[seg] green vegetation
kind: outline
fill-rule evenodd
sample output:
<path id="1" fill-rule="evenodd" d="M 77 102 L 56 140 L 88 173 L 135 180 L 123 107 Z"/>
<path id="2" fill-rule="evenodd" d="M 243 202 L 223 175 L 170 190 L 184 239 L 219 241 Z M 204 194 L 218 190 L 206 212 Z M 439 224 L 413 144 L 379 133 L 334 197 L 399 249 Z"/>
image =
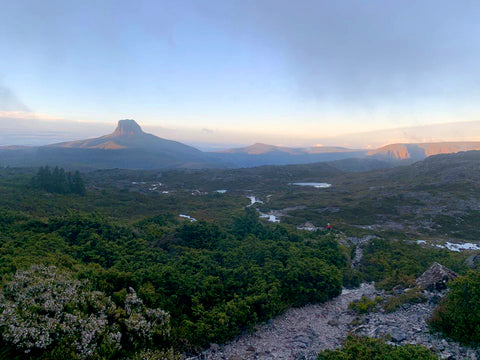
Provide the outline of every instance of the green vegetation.
<path id="1" fill-rule="evenodd" d="M 291 306 L 299 306 L 311 302 L 322 302 L 340 293 L 342 284 L 342 270 L 347 262 L 332 235 L 316 235 L 306 241 L 296 233 L 281 226 L 271 227 L 263 225 L 253 209 L 248 209 L 243 215 L 236 217 L 227 227 L 208 222 L 179 222 L 175 216 L 168 214 L 147 218 L 130 225 L 121 224 L 94 214 L 86 215 L 76 212 L 45 218 L 35 217 L 23 212 L 2 210 L 0 221 L 0 273 L 7 282 L 16 271 L 26 269 L 35 264 L 54 265 L 78 279 L 88 281 L 90 291 L 99 291 L 120 307 L 132 287 L 148 308 L 166 310 L 171 316 L 171 334 L 167 345 L 186 350 L 196 350 L 212 342 L 224 342 L 256 323 L 270 318 Z M 20 348 L 4 335 L 5 349 L 21 358 Z M 53 342 L 45 351 L 49 352 L 57 351 Z M 54 342 L 61 345 L 66 338 L 61 337 Z M 7 322 L 0 323 L 0 327 L 7 327 Z"/>
<path id="2" fill-rule="evenodd" d="M 2 358 L 55 359 L 61 358 L 78 359 L 107 359 L 118 358 L 141 351 L 154 343 L 160 344 L 164 343 L 170 331 L 168 314 L 162 310 L 147 308 L 131 287 L 116 303 L 102 292 L 90 290 L 89 281 L 74 279 L 70 272 L 60 271 L 54 266 L 49 267 L 34 265 L 29 270 L 17 272 L 12 280 L 4 285 L 0 294 L 0 328 L 2 332 Z"/>
<path id="3" fill-rule="evenodd" d="M 436 309 L 431 319 L 430 324 L 432 329 L 443 333 L 454 340 L 464 343 L 478 346 L 480 343 L 480 271 L 476 270 L 468 272 L 466 276 L 460 276 L 449 284 L 450 290 L 447 295 L 440 303 Z"/>
<path id="4" fill-rule="evenodd" d="M 373 310 L 377 305 L 378 304 L 384 300 L 380 297 L 376 297 L 373 299 L 371 299 L 365 296 L 361 296 L 363 297 L 359 300 L 353 301 L 349 304 L 349 309 L 354 310 L 356 313 L 361 314 L 365 314 Z"/>
<path id="5" fill-rule="evenodd" d="M 87 295 L 115 307 L 119 314 L 112 318 L 107 313 L 105 326 L 91 340 L 98 358 L 176 358 L 171 349 L 194 352 L 212 342 L 221 343 L 293 306 L 324 301 L 340 293 L 342 286 L 355 286 L 364 281 L 375 281 L 380 288 L 390 289 L 399 284 L 409 287 L 420 274 L 436 261 L 461 274 L 467 272 L 463 261 L 467 255 L 434 248 L 424 248 L 414 243 L 419 234 L 369 225 L 384 221 L 435 221 L 436 211 L 415 216 L 416 210 L 439 204 L 449 206 L 450 199 L 424 175 L 422 189 L 415 178 L 386 173 L 346 174 L 326 164 L 229 170 L 172 171 L 167 172 L 108 170 L 73 175 L 61 169 L 0 169 L 0 287 L 10 304 L 22 304 L 21 299 L 5 292 L 15 283 L 18 275 L 37 267 L 55 266 L 60 278 L 65 277 L 74 285 L 78 280 L 79 301 Z M 126 299 L 134 292 L 142 304 L 142 309 L 168 312 L 170 336 L 137 338 L 133 343 L 121 342 L 120 347 L 108 348 L 109 329 L 118 327 L 121 334 L 126 334 Z M 59 332 L 48 332 L 52 342 L 46 347 L 24 354 L 25 347 L 8 336 L 8 318 L 1 321 L 0 358 L 24 359 L 68 357 L 79 334 L 74 331 L 68 336 Z M 461 215 L 464 227 L 461 232 L 446 210 L 436 226 L 417 228 L 429 234 L 458 232 L 460 239 L 478 223 L 478 213 L 465 211 Z M 280 225 L 259 220 L 255 207 L 245 209 L 249 202 L 245 195 L 257 195 L 265 203 L 254 205 L 264 211 L 289 208 Z M 376 235 L 363 249 L 364 256 L 361 265 L 352 270 L 349 262 L 354 250 L 348 237 L 360 237 Z M 480 192 L 478 186 L 452 183 L 448 188 L 451 195 L 462 199 L 473 199 Z M 86 307 L 72 300 L 65 308 L 67 313 L 77 313 L 80 318 L 102 314 L 95 303 Z M 299 180 L 332 182 L 333 186 L 327 189 L 293 187 L 288 183 Z M 311 220 L 317 227 L 332 222 L 334 231 L 299 232 L 295 227 Z M 27 320 L 43 315 L 36 303 L 21 314 Z M 353 306 L 360 312 L 372 309 L 376 300 L 364 300 Z M 405 302 L 416 301 L 412 293 L 391 301 L 391 309 Z M 199 221 L 191 223 L 180 218 L 178 214 L 188 214 Z M 391 183 L 393 177 L 409 181 Z M 229 190 L 224 194 L 216 193 L 217 188 Z M 19 287 L 18 295 L 27 288 Z M 376 349 L 384 346 L 369 344 Z M 85 187 L 87 191 L 72 190 Z"/>
<path id="6" fill-rule="evenodd" d="M 426 299 L 422 292 L 419 288 L 413 288 L 399 295 L 395 296 L 389 297 L 382 306 L 386 312 L 392 312 L 401 306 L 405 304 L 414 304 L 421 303 L 426 301 Z"/>
<path id="7" fill-rule="evenodd" d="M 48 166 L 44 167 L 40 167 L 36 176 L 32 178 L 32 182 L 33 186 L 51 193 L 66 194 L 74 193 L 75 194 L 84 195 L 86 191 L 84 183 L 79 171 L 76 171 L 72 174 L 71 172 L 67 172 L 62 168 L 55 167 L 52 172 Z"/>
<path id="8" fill-rule="evenodd" d="M 337 350 L 325 350 L 318 355 L 318 360 L 409 360 L 413 359 L 418 360 L 435 360 L 439 358 L 432 352 L 424 347 L 412 345 L 395 346 L 387 344 L 382 340 L 365 337 L 349 336 L 341 349 Z"/>
<path id="9" fill-rule="evenodd" d="M 447 267 L 459 273 L 464 273 L 467 269 L 464 261 L 466 254 L 456 253 L 443 249 L 424 248 L 417 244 L 404 241 L 389 241 L 385 239 L 373 239 L 364 248 L 362 263 L 359 270 L 364 281 L 375 281 L 378 288 L 390 290 L 397 285 L 408 287 L 415 285 L 415 279 L 423 273 L 434 262 L 438 262 Z"/>

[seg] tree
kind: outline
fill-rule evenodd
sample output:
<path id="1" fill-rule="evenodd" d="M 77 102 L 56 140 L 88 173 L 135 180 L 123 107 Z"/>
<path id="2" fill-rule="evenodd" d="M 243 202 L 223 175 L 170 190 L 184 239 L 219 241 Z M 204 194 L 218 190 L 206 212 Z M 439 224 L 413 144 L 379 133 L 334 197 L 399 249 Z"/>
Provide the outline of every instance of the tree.
<path id="1" fill-rule="evenodd" d="M 71 192 L 81 195 L 84 195 L 86 191 L 84 183 L 79 171 L 77 170 L 71 178 Z M 69 175 L 70 177 L 70 172 Z"/>
<path id="2" fill-rule="evenodd" d="M 33 187 L 42 189 L 48 192 L 52 193 L 67 194 L 72 193 L 82 195 L 86 193 L 85 185 L 80 173 L 77 171 L 72 175 L 71 171 L 67 173 L 63 168 L 55 167 L 52 172 L 48 166 L 44 167 L 40 167 L 37 175 L 32 178 L 32 183 Z"/>

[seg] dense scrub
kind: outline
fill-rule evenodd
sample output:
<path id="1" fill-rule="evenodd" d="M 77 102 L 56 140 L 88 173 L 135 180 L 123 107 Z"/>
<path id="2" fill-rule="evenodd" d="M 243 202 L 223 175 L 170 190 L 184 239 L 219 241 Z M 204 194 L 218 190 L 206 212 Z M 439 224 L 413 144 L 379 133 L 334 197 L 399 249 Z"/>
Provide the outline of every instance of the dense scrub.
<path id="1" fill-rule="evenodd" d="M 450 291 L 435 310 L 430 322 L 432 329 L 439 331 L 451 338 L 462 343 L 471 344 L 478 346 L 480 343 L 480 270 L 470 271 L 466 276 L 460 276 L 449 284 Z"/>
<path id="2" fill-rule="evenodd" d="M 384 239 L 372 239 L 364 249 L 362 262 L 359 270 L 363 280 L 368 281 L 375 281 L 377 287 L 389 290 L 398 284 L 408 287 L 415 284 L 415 279 L 419 276 L 430 266 L 436 261 L 447 267 L 457 272 L 461 273 L 466 271 L 466 266 L 463 261 L 466 256 L 465 254 L 456 253 L 443 249 L 424 248 L 414 243 L 402 241 L 391 241 Z"/>
<path id="3" fill-rule="evenodd" d="M 319 354 L 318 360 L 409 360 L 413 359 L 420 360 L 434 360 L 439 358 L 434 353 L 424 347 L 412 345 L 396 346 L 387 344 L 382 340 L 364 337 L 348 336 L 342 349 L 334 350 L 326 350 Z"/>
<path id="4" fill-rule="evenodd" d="M 170 333 L 169 316 L 164 310 L 147 308 L 132 288 L 114 301 L 102 292 L 91 290 L 88 281 L 75 279 L 70 272 L 60 271 L 54 266 L 33 265 L 27 270 L 17 272 L 11 281 L 7 282 L 0 293 L 0 326 L 3 342 L 0 357 L 5 358 L 46 358 L 56 359 L 60 358 L 79 359 L 107 359 L 123 357 L 138 352 L 154 343 L 163 344 Z"/>
<path id="5" fill-rule="evenodd" d="M 125 307 L 125 299 L 132 288 L 147 309 L 164 309 L 170 316 L 170 335 L 159 348 L 146 343 L 135 353 L 146 358 L 161 358 L 163 349 L 174 348 L 193 352 L 212 342 L 224 342 L 260 321 L 268 319 L 289 307 L 324 301 L 338 294 L 342 285 L 354 286 L 363 281 L 377 281 L 381 287 L 388 289 L 400 283 L 408 285 L 436 260 L 458 272 L 463 272 L 463 255 L 438 249 L 426 249 L 405 241 L 391 241 L 387 233 L 378 234 L 386 239 L 375 239 L 366 246 L 360 269 L 351 269 L 348 262 L 349 251 L 339 246 L 336 237 L 343 228 L 337 225 L 331 233 L 298 231 L 287 220 L 296 219 L 293 211 L 279 226 L 260 222 L 254 209 L 243 210 L 248 203 L 244 192 L 230 191 L 226 194 L 194 192 L 197 182 L 190 174 L 178 173 L 164 174 L 160 179 L 168 182 L 172 175 L 176 185 L 162 185 L 168 194 L 149 190 L 150 185 L 159 183 L 158 174 L 152 172 L 144 185 L 132 185 L 145 179 L 137 172 L 110 171 L 108 177 L 102 172 L 85 175 L 88 189 L 85 195 L 51 193 L 29 181 L 35 173 L 30 170 L 0 169 L 0 274 L 4 284 L 10 283 L 17 272 L 30 269 L 32 265 L 47 266 L 54 265 L 63 274 L 88 285 L 84 292 L 101 292 L 104 299 L 110 299 L 118 309 Z M 309 189 L 292 189 L 287 181 L 299 179 L 296 174 L 285 173 L 283 179 L 276 179 L 284 196 L 285 206 L 298 205 L 298 199 L 316 203 L 320 196 Z M 235 187 L 242 172 L 238 170 L 222 180 L 211 181 L 207 190 Z M 7 337 L 1 337 L 6 344 L 0 344 L 7 358 L 21 358 L 25 356 Z M 62 349 L 68 354 L 68 346 L 64 350 L 62 340 L 56 338 L 47 349 L 39 350 L 45 358 Z M 250 170 L 248 185 L 264 186 L 260 173 L 276 169 Z M 326 203 L 338 198 L 333 187 L 321 193 Z M 191 215 L 201 221 L 191 223 L 178 219 L 181 213 Z M 363 205 L 352 198 L 344 200 L 364 213 Z M 348 236 L 361 236 L 364 230 L 351 227 Z M 309 218 L 306 210 L 298 209 L 302 222 Z M 126 344 L 122 351 L 129 352 L 135 346 Z M 205 170 L 205 181 L 211 178 L 212 173 Z M 337 217 L 339 213 L 332 207 L 330 215 Z M 327 213 L 317 212 L 322 218 Z M 273 203 L 278 194 L 270 198 Z"/>
<path id="6" fill-rule="evenodd" d="M 224 342 L 259 321 L 268 319 L 291 306 L 299 306 L 311 302 L 322 302 L 340 293 L 342 282 L 341 270 L 345 265 L 345 259 L 336 242 L 329 236 L 314 236 L 308 241 L 280 226 L 273 228 L 263 225 L 254 210 L 249 210 L 226 227 L 207 222 L 179 222 L 174 216 L 166 214 L 143 220 L 131 226 L 120 225 L 98 216 L 69 213 L 64 216 L 39 219 L 19 212 L 3 211 L 0 223 L 0 271 L 7 282 L 15 272 L 29 267 L 33 264 L 54 265 L 73 274 L 80 281 L 87 280 L 92 291 L 100 291 L 120 305 L 131 287 L 148 308 L 166 310 L 171 316 L 171 334 L 169 345 L 188 350 L 194 350 L 213 342 Z M 2 331 L 6 343 L 12 344 L 6 332 Z"/>

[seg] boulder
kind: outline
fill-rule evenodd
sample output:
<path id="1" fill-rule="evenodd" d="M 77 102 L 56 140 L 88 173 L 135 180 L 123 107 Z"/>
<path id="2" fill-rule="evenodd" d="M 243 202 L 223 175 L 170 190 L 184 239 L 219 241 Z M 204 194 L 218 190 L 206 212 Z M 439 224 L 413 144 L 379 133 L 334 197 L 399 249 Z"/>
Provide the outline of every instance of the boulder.
<path id="1" fill-rule="evenodd" d="M 432 266 L 423 273 L 416 281 L 417 284 L 420 288 L 432 291 L 438 290 L 436 291 L 442 290 L 446 288 L 446 283 L 451 280 L 458 276 L 455 272 L 436 262 Z"/>
<path id="2" fill-rule="evenodd" d="M 468 257 L 465 261 L 466 265 L 470 268 L 472 269 L 476 269 L 478 266 L 480 262 L 480 254 L 475 254 L 477 255 L 472 255 Z"/>
<path id="3" fill-rule="evenodd" d="M 405 291 L 403 286 L 399 285 L 398 285 L 394 287 L 393 286 L 392 293 L 395 295 L 399 295 L 404 293 Z"/>
<path id="4" fill-rule="evenodd" d="M 407 337 L 404 331 L 403 331 L 396 327 L 394 327 L 389 331 L 390 335 L 393 342 L 400 342 L 406 339 Z"/>

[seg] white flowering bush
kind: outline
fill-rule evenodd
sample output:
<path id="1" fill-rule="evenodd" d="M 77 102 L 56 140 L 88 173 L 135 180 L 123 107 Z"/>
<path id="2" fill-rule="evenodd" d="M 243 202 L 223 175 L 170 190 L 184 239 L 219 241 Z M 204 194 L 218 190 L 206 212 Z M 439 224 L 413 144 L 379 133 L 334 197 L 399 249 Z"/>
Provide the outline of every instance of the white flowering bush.
<path id="1" fill-rule="evenodd" d="M 131 287 L 126 297 L 124 309 L 117 307 L 110 297 L 101 292 L 89 290 L 88 282 L 77 280 L 69 273 L 60 271 L 54 266 L 35 265 L 28 270 L 17 272 L 11 281 L 5 284 L 0 293 L 0 330 L 3 342 L 13 347 L 19 352 L 26 354 L 47 351 L 60 344 L 67 344 L 78 359 L 107 358 L 100 352 L 108 350 L 109 354 L 121 353 L 122 349 L 137 349 L 150 343 L 154 335 L 167 337 L 169 333 L 169 314 L 159 309 L 148 309 Z"/>

